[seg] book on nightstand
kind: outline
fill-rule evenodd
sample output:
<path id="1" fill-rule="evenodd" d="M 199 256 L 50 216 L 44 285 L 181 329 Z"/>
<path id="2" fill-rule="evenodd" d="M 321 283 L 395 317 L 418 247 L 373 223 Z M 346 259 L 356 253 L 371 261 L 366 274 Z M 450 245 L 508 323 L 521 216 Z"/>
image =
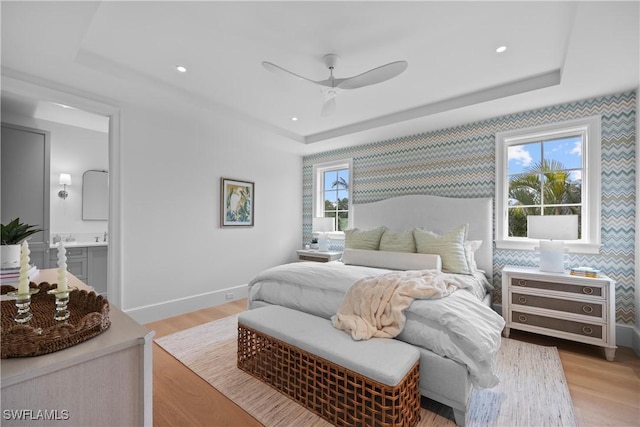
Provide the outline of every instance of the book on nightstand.
<path id="1" fill-rule="evenodd" d="M 578 267 L 572 267 L 570 270 L 569 274 L 571 275 L 585 277 L 589 277 L 594 278 L 598 277 L 599 271 L 599 270 L 590 267 L 580 266 Z"/>

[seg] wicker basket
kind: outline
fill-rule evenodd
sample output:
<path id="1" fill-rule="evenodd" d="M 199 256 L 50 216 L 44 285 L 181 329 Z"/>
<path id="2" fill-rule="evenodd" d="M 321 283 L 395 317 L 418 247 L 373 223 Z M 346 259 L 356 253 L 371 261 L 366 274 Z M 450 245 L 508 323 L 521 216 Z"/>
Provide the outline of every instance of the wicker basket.
<path id="1" fill-rule="evenodd" d="M 55 296 L 46 292 L 55 289 L 57 285 L 43 282 L 38 285 L 32 282 L 30 288 L 39 288 L 39 292 L 31 296 L 31 310 L 33 317 L 28 324 L 17 324 L 14 320 L 17 310 L 14 300 L 6 300 L 1 302 L 1 358 L 31 357 L 50 353 L 64 349 L 80 343 L 100 334 L 110 327 L 109 312 L 109 304 L 106 298 L 93 292 L 82 290 L 74 290 L 70 292 L 68 308 L 70 315 L 68 321 L 60 322 L 54 320 L 55 306 Z M 4 294 L 16 289 L 12 286 L 3 284 L 0 288 L 0 293 Z"/>

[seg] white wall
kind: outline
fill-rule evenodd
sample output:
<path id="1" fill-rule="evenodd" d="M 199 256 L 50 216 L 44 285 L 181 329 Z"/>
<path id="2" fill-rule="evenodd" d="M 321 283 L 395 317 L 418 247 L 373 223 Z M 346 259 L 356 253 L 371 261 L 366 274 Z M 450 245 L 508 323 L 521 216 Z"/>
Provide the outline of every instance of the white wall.
<path id="1" fill-rule="evenodd" d="M 110 145 L 110 180 L 117 202 L 113 204 L 118 218 L 110 222 L 113 227 L 110 255 L 115 252 L 115 271 L 120 270 L 120 277 L 111 276 L 109 280 L 121 290 L 115 303 L 141 323 L 145 323 L 226 302 L 229 292 L 237 299 L 246 295 L 246 285 L 255 274 L 266 268 L 295 260 L 295 250 L 300 248 L 302 239 L 302 157 L 296 143 L 259 128 L 214 108 L 198 106 L 183 97 L 171 96 L 156 88 L 115 94 L 108 103 L 94 103 L 92 94 L 77 95 L 51 82 L 41 85 L 3 77 L 3 89 L 22 96 L 41 98 L 94 110 L 118 111 L 118 127 L 113 137 L 119 142 Z M 221 177 L 255 181 L 255 227 L 243 229 L 219 228 L 219 190 Z"/>
<path id="2" fill-rule="evenodd" d="M 107 229 L 108 221 L 82 221 L 82 175 L 86 170 L 93 169 L 108 170 L 108 134 L 78 127 L 54 122 L 7 113 L 3 113 L 2 120 L 8 123 L 50 131 L 51 148 L 50 161 L 50 234 L 51 239 L 56 233 L 73 234 L 83 233 L 101 236 Z M 70 173 L 72 178 L 72 185 L 66 187 L 69 194 L 66 200 L 58 197 L 58 191 L 63 188 L 59 184 L 59 173 Z"/>
<path id="3" fill-rule="evenodd" d="M 122 249 L 123 282 L 122 287 L 123 309 L 143 323 L 224 302 L 227 292 L 233 292 L 235 298 L 246 295 L 246 285 L 253 276 L 265 268 L 295 260 L 295 250 L 301 246 L 302 212 L 302 159 L 300 155 L 287 153 L 272 148 L 275 136 L 231 120 L 216 116 L 213 112 L 175 101 L 170 109 L 157 110 L 135 105 L 124 105 L 121 112 Z M 220 177 L 233 178 L 255 182 L 255 226 L 251 228 L 219 228 Z"/>

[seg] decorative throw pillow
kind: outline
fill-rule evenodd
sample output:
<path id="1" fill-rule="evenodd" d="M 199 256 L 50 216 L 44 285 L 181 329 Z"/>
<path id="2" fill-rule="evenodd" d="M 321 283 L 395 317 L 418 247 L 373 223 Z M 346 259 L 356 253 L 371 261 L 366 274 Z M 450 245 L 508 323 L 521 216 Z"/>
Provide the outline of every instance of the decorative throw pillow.
<path id="1" fill-rule="evenodd" d="M 479 248 L 483 242 L 482 240 L 474 240 L 470 241 L 465 241 L 465 251 L 468 265 L 471 273 L 478 271 L 477 264 L 475 260 L 475 253 Z"/>
<path id="2" fill-rule="evenodd" d="M 342 258 L 342 262 L 346 265 L 355 265 L 398 270 L 419 270 L 432 269 L 441 270 L 441 256 L 434 254 L 426 254 L 399 252 L 378 251 L 368 250 L 352 249 L 346 248 L 343 253 Z"/>
<path id="3" fill-rule="evenodd" d="M 464 224 L 443 235 L 439 235 L 435 233 L 417 228 L 413 230 L 415 240 L 418 253 L 440 254 L 442 261 L 442 270 L 452 273 L 472 274 L 468 263 L 464 244 L 467 232 L 467 224 Z"/>
<path id="4" fill-rule="evenodd" d="M 386 229 L 386 227 L 382 226 L 377 228 L 369 230 L 350 229 L 345 231 L 345 248 L 355 249 L 378 250 L 379 248 L 381 236 Z"/>
<path id="5" fill-rule="evenodd" d="M 414 237 L 412 231 L 397 232 L 393 232 L 387 229 L 383 233 L 380 241 L 380 245 L 379 249 L 382 251 L 399 252 L 407 252 L 416 253 L 416 247 Z"/>

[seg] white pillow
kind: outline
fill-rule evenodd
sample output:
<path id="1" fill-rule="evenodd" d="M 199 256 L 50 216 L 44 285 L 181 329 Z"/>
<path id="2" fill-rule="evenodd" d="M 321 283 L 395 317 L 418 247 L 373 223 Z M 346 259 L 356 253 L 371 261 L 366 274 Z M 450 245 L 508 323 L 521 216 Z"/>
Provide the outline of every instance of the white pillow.
<path id="1" fill-rule="evenodd" d="M 434 254 L 425 254 L 401 252 L 380 251 L 368 250 L 345 248 L 342 257 L 343 263 L 347 265 L 355 265 L 390 269 L 397 270 L 419 270 L 432 269 L 441 270 L 442 266 L 441 256 Z"/>
<path id="2" fill-rule="evenodd" d="M 469 268 L 472 274 L 479 270 L 478 269 L 477 264 L 475 258 L 475 253 L 479 248 L 483 242 L 482 240 L 472 240 L 470 241 L 465 241 L 464 245 L 465 247 L 465 252 Z"/>

